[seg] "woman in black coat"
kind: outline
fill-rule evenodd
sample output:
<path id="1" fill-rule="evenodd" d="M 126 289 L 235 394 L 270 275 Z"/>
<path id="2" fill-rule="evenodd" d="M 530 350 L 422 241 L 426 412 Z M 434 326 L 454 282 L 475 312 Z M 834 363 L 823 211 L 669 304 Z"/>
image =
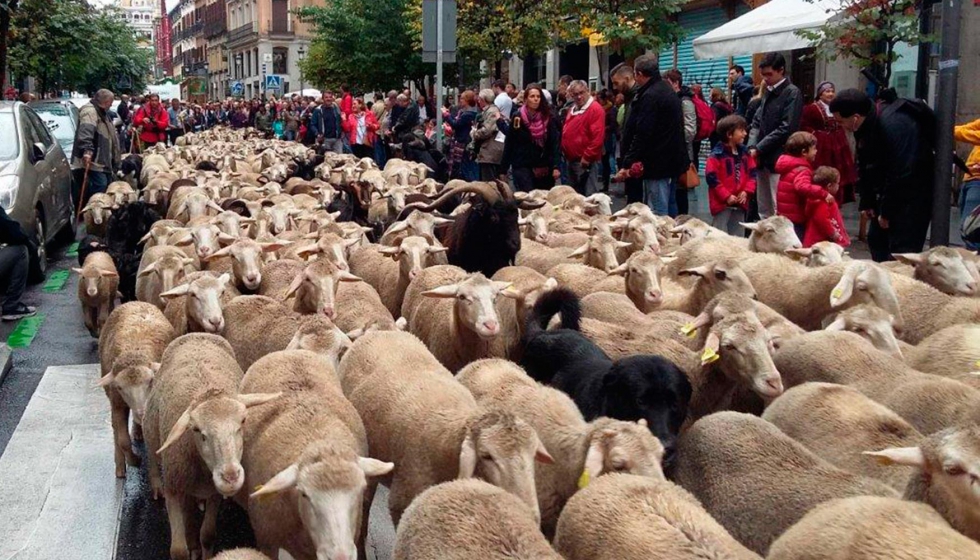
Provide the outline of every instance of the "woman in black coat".
<path id="1" fill-rule="evenodd" d="M 511 166 L 515 190 L 526 192 L 535 189 L 551 189 L 560 176 L 559 163 L 560 134 L 555 116 L 551 112 L 550 105 L 543 95 L 542 89 L 536 85 L 531 85 L 524 91 L 524 105 L 512 119 L 505 143 L 503 167 Z"/>

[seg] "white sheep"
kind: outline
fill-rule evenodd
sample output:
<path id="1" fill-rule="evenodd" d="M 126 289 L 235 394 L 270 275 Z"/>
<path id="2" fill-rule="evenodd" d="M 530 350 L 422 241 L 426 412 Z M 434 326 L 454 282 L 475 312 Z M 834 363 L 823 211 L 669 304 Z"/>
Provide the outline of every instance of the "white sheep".
<path id="1" fill-rule="evenodd" d="M 360 278 L 343 269 L 339 268 L 329 260 L 320 259 L 307 264 L 290 260 L 278 261 L 267 266 L 258 293 L 285 302 L 293 299 L 293 310 L 303 314 L 321 313 L 332 319 L 337 315 L 336 296 L 341 282 L 361 282 Z"/>
<path id="2" fill-rule="evenodd" d="M 539 530 L 529 508 L 516 497 L 501 489 L 480 480 L 468 479 L 447 482 L 431 487 L 417 497 L 406 510 L 397 532 L 393 558 L 397 560 L 470 560 L 476 558 L 484 560 L 561 560 L 561 556 L 553 550 Z"/>
<path id="3" fill-rule="evenodd" d="M 893 255 L 899 262 L 912 268 L 914 278 L 932 286 L 946 294 L 957 296 L 977 296 L 978 280 L 975 276 L 975 266 L 971 272 L 966 260 L 955 248 L 941 246 L 932 248 L 922 253 L 900 253 Z"/>
<path id="4" fill-rule="evenodd" d="M 92 337 L 98 338 L 102 328 L 115 306 L 115 302 L 118 295 L 119 274 L 111 257 L 107 252 L 95 251 L 86 256 L 83 267 L 71 269 L 80 275 L 77 290 L 77 294 L 82 310 L 85 325 Z"/>
<path id="5" fill-rule="evenodd" d="M 183 279 L 186 273 L 195 271 L 195 259 L 189 258 L 178 247 L 165 246 L 154 246 L 144 250 L 136 280 L 136 300 L 155 305 L 162 310 L 166 308 L 166 302 L 159 294 L 172 290 Z"/>
<path id="6" fill-rule="evenodd" d="M 248 370 L 241 382 L 241 391 L 248 393 L 282 393 L 277 401 L 250 413 L 244 424 L 244 449 L 241 462 L 245 470 L 245 488 L 253 489 L 248 501 L 239 493 L 239 503 L 247 509 L 258 547 L 272 558 L 278 558 L 279 549 L 285 549 L 293 558 L 365 558 L 364 544 L 369 523 L 368 516 L 376 484 L 372 479 L 389 473 L 395 465 L 369 458 L 366 434 L 358 413 L 342 393 L 336 371 L 326 358 L 307 351 L 287 350 L 272 353 L 256 361 Z"/>
<path id="7" fill-rule="evenodd" d="M 221 241 L 231 243 L 202 259 L 207 263 L 209 270 L 219 270 L 219 261 L 226 260 L 226 264 L 220 267 L 221 271 L 231 271 L 235 286 L 242 293 L 255 293 L 260 287 L 262 279 L 263 255 L 280 250 L 290 245 L 290 241 L 259 242 L 246 237 L 231 238 L 223 233 L 218 237 Z"/>
<path id="8" fill-rule="evenodd" d="M 193 520 L 199 515 L 198 502 L 206 502 L 203 524 L 200 529 L 200 545 L 209 555 L 215 539 L 217 511 L 222 496 L 231 497 L 241 489 L 245 478 L 241 463 L 242 445 L 242 428 L 248 408 L 274 400 L 279 394 L 239 394 L 238 387 L 243 374 L 236 362 L 230 347 L 221 337 L 209 334 L 193 333 L 174 340 L 164 353 L 147 406 L 143 424 L 149 459 L 149 472 L 154 496 L 164 495 L 170 524 L 172 558 L 190 558 L 193 551 L 188 551 L 188 535 L 185 528 L 194 526 Z M 190 431 L 192 437 L 184 437 Z"/>
<path id="9" fill-rule="evenodd" d="M 383 303 L 393 316 L 400 313 L 403 298 L 409 284 L 423 269 L 436 263 L 430 256 L 446 252 L 445 247 L 430 244 L 425 238 L 418 236 L 409 236 L 402 239 L 393 246 L 368 245 L 352 251 L 350 262 L 352 273 L 360 277 L 377 291 Z"/>
<path id="10" fill-rule="evenodd" d="M 182 284 L 171 290 L 160 294 L 161 299 L 168 300 L 164 313 L 179 335 L 191 332 L 201 332 L 220 333 L 225 325 L 222 309 L 231 299 L 240 295 L 234 287 L 230 285 L 231 279 L 228 273 L 216 276 L 208 272 L 195 272 L 186 276 Z"/>
<path id="11" fill-rule="evenodd" d="M 530 425 L 512 415 L 481 410 L 467 389 L 458 383 L 417 338 L 406 332 L 370 332 L 357 340 L 341 361 L 340 372 L 345 391 L 364 421 L 372 456 L 380 460 L 393 462 L 398 466 L 390 482 L 389 509 L 396 525 L 412 499 L 430 486 L 456 478 L 479 477 L 514 494 L 532 510 L 534 519 L 539 519 L 534 483 L 534 461 L 553 462 Z"/>
<path id="12" fill-rule="evenodd" d="M 846 254 L 845 248 L 838 244 L 828 241 L 820 241 L 807 248 L 794 248 L 786 249 L 785 253 L 789 256 L 802 259 L 806 266 L 811 267 L 817 267 L 840 263 L 844 261 Z"/>
<path id="13" fill-rule="evenodd" d="M 129 412 L 133 411 L 133 418 L 138 439 L 142 439 L 142 423 L 153 378 L 159 367 L 163 352 L 176 335 L 171 325 L 157 308 L 149 304 L 140 302 L 129 302 L 116 309 L 108 318 L 100 336 L 99 345 L 99 358 L 101 369 L 101 378 L 99 385 L 103 387 L 110 402 L 112 427 L 115 451 L 115 474 L 117 478 L 126 478 L 126 463 L 135 466 L 139 466 L 139 457 L 133 453 L 129 434 Z"/>

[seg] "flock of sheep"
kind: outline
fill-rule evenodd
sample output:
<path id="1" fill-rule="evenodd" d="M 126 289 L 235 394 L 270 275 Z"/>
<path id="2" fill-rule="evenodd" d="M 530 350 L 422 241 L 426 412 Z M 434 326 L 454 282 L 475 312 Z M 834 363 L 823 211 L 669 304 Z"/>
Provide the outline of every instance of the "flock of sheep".
<path id="1" fill-rule="evenodd" d="M 262 140 L 246 133 L 216 129 L 127 160 L 126 177 L 87 203 L 78 292 L 88 330 L 99 339 L 102 383 L 111 404 L 117 478 L 139 462 L 130 438 L 146 440 L 153 498 L 164 497 L 171 530 L 171 558 L 209 557 L 216 538 L 218 503 L 228 497 L 246 509 L 260 551 L 238 549 L 218 556 L 227 560 L 275 559 L 283 549 L 298 560 L 364 560 L 368 515 L 378 482 L 389 488 L 389 508 L 397 529 L 394 558 L 404 560 L 500 559 L 955 559 L 980 558 L 980 274 L 973 254 L 942 247 L 885 266 L 850 258 L 833 243 L 802 250 L 789 221 L 777 216 L 747 226 L 749 238 L 734 238 L 694 218 L 671 220 L 635 203 L 614 214 L 605 194 L 586 198 L 567 187 L 515 195 L 502 183 L 434 183 L 421 166 L 395 158 L 382 169 L 348 155 L 318 156 L 296 144 Z"/>

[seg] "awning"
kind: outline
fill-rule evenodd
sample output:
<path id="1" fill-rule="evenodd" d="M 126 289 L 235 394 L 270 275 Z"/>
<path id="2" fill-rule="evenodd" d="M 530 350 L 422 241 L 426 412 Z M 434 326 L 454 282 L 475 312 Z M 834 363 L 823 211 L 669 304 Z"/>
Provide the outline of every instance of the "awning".
<path id="1" fill-rule="evenodd" d="M 693 40 L 694 58 L 707 59 L 804 48 L 812 46 L 810 41 L 796 34 L 798 30 L 818 28 L 830 19 L 841 6 L 841 0 L 773 0 Z"/>

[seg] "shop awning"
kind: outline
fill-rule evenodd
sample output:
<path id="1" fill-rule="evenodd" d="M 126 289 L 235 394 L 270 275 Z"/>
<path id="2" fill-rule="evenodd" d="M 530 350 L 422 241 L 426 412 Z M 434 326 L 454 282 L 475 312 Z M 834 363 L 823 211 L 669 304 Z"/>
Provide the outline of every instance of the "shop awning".
<path id="1" fill-rule="evenodd" d="M 693 40 L 694 58 L 708 59 L 811 47 L 811 42 L 796 34 L 798 30 L 817 28 L 830 19 L 840 7 L 841 0 L 771 0 L 747 13 Z"/>

